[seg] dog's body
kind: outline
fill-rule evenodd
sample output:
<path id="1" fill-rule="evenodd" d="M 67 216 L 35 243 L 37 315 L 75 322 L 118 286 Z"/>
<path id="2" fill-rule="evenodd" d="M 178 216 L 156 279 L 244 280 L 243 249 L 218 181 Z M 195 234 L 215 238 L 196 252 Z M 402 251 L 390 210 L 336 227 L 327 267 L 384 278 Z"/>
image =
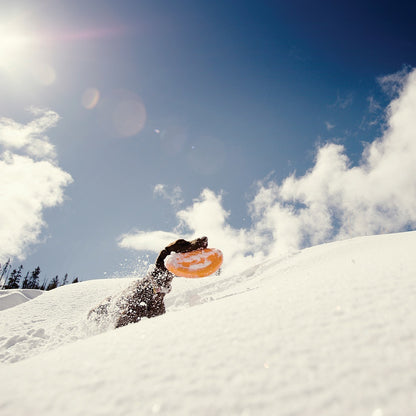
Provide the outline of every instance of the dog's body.
<path id="1" fill-rule="evenodd" d="M 88 318 L 99 322 L 108 317 L 115 321 L 116 328 L 140 321 L 143 317 L 151 318 L 165 313 L 164 296 L 171 291 L 171 284 L 172 280 L 175 276 L 165 268 L 164 259 L 173 252 L 182 253 L 208 247 L 208 241 L 207 236 L 190 241 L 180 239 L 169 245 L 162 250 L 157 259 L 153 270 L 148 273 L 146 277 L 137 281 L 116 297 L 107 298 L 104 302 L 93 309 L 88 313 Z"/>

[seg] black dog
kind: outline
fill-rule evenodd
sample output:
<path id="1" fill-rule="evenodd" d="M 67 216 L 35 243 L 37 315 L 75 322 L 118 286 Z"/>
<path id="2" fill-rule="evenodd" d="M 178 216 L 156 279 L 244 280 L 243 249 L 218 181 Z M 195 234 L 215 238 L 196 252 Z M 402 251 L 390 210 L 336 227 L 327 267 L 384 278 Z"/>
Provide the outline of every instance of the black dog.
<path id="1" fill-rule="evenodd" d="M 175 276 L 165 268 L 164 259 L 173 252 L 180 253 L 184 253 L 208 247 L 208 237 L 202 237 L 189 242 L 183 239 L 180 239 L 170 244 L 161 251 L 157 259 L 153 270 L 148 273 L 147 276 L 133 284 L 117 296 L 108 298 L 101 304 L 90 311 L 88 315 L 88 319 L 92 319 L 98 322 L 102 321 L 104 317 L 111 317 L 115 322 L 116 328 L 140 321 L 144 317 L 150 318 L 164 314 L 166 311 L 164 303 L 164 296 L 171 291 L 171 284 L 172 280 Z"/>

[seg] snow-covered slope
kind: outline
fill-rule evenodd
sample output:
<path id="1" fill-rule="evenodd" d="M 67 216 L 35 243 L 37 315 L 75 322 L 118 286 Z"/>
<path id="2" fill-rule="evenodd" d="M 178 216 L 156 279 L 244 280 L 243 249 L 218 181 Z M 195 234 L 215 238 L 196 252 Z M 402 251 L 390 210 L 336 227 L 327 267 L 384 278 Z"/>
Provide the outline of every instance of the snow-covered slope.
<path id="1" fill-rule="evenodd" d="M 342 415 L 395 416 L 416 414 L 416 319 L 414 310 L 416 290 L 416 232 L 360 238 L 328 244 L 304 250 L 284 260 L 270 260 L 237 276 L 217 276 L 199 280 L 175 279 L 173 291 L 167 300 L 168 314 L 126 327 L 102 333 L 85 319 L 88 310 L 106 296 L 130 284 L 130 279 L 91 281 L 56 289 L 21 305 L 0 312 L 0 357 L 4 364 L 0 365 L 0 415 L 7 415 L 246 415 Z"/>
<path id="2" fill-rule="evenodd" d="M 0 291 L 0 311 L 7 309 L 28 301 L 44 293 L 43 291 L 36 289 L 7 289 Z"/>

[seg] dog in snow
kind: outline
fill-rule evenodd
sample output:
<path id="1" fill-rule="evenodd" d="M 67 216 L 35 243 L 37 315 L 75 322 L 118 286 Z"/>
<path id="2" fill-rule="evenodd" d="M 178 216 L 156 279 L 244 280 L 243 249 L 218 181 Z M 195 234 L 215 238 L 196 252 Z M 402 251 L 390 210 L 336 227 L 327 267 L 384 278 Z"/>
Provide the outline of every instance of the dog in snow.
<path id="1" fill-rule="evenodd" d="M 116 328 L 140 321 L 143 317 L 150 318 L 164 314 L 166 311 L 164 301 L 165 295 L 171 291 L 171 283 L 175 275 L 168 271 L 164 263 L 167 256 L 172 253 L 184 253 L 208 247 L 208 237 L 202 237 L 191 241 L 187 241 L 183 239 L 179 239 L 165 247 L 160 253 L 153 267 L 144 278 L 140 279 L 119 294 L 108 298 L 103 302 L 89 312 L 88 319 L 93 320 L 99 323 L 105 320 L 114 320 Z"/>

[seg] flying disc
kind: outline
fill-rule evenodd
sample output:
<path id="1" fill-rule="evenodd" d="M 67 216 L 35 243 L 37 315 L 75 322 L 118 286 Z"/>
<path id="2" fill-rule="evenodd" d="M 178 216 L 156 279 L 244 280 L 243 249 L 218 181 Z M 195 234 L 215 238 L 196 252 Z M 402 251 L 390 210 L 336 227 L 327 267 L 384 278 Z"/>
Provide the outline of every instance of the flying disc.
<path id="1" fill-rule="evenodd" d="M 165 261 L 165 266 L 169 271 L 178 276 L 190 278 L 199 278 L 208 276 L 216 272 L 221 266 L 223 259 L 222 253 L 219 249 L 211 248 L 206 248 L 184 253 L 173 253 L 168 256 Z"/>

